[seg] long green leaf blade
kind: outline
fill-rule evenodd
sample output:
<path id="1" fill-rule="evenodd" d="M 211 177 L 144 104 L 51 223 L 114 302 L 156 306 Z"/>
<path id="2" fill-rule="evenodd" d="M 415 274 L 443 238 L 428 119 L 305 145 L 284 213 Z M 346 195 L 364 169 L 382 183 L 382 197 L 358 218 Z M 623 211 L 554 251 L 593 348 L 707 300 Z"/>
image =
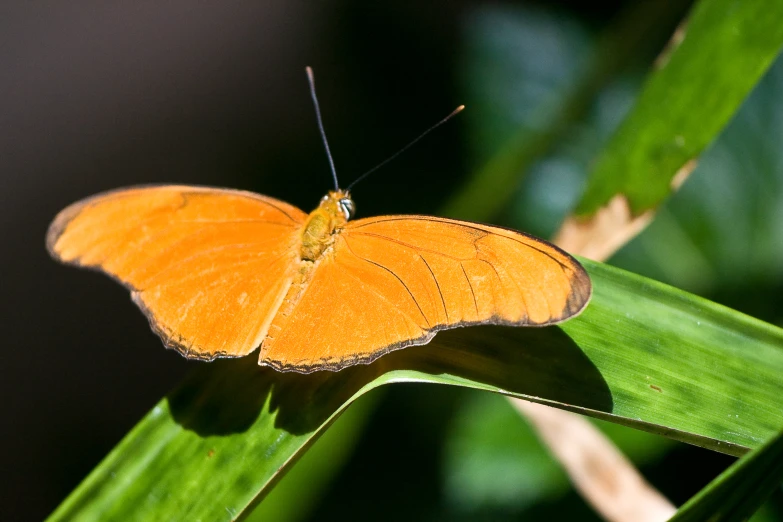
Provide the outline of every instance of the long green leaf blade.
<path id="1" fill-rule="evenodd" d="M 735 0 L 701 0 L 692 12 L 681 43 L 671 55 L 665 65 L 649 77 L 634 108 L 596 162 L 585 193 L 576 210 L 577 215 L 587 216 L 606 204 L 617 194 L 625 196 L 634 215 L 656 207 L 671 193 L 671 182 L 677 172 L 687 163 L 698 156 L 728 122 L 779 52 L 783 43 L 783 2 L 746 2 Z"/>
<path id="2" fill-rule="evenodd" d="M 477 327 L 442 332 L 429 344 L 392 353 L 370 365 L 308 375 L 284 374 L 258 367 L 252 357 L 204 365 L 146 416 L 54 513 L 51 520 L 148 520 L 152 519 L 233 520 L 260 498 L 298 456 L 354 398 L 381 385 L 400 382 L 429 382 L 492 391 L 539 401 L 736 455 L 758 446 L 783 426 L 783 411 L 775 405 L 783 392 L 783 330 L 684 292 L 605 265 L 585 261 L 594 283 L 595 293 L 589 308 L 578 318 L 558 327 L 540 329 Z"/>

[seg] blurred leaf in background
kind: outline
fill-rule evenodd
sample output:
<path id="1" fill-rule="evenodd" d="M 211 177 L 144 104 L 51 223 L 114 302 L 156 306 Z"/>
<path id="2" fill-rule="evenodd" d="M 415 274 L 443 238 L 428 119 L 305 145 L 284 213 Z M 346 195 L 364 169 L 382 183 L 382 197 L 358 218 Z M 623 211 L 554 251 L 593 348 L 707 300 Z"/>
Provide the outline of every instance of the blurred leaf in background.
<path id="1" fill-rule="evenodd" d="M 783 100 L 780 96 L 783 86 L 783 59 L 779 58 L 753 92 L 734 119 L 701 159 L 698 166 L 678 193 L 667 203 L 648 229 L 614 256 L 614 264 L 703 295 L 775 324 L 783 325 L 783 303 L 780 298 L 783 287 L 783 151 Z"/>
<path id="2" fill-rule="evenodd" d="M 551 237 L 558 228 L 564 216 L 573 208 L 581 194 L 591 160 L 607 141 L 632 105 L 637 91 L 643 78 L 642 74 L 628 74 L 615 79 L 599 92 L 585 119 L 574 123 L 563 136 L 550 155 L 543 157 L 531 166 L 508 210 L 507 219 L 516 226 L 540 236 Z"/>
<path id="3" fill-rule="evenodd" d="M 468 137 L 474 162 L 479 166 L 498 153 L 498 147 L 508 142 L 522 146 L 548 130 L 564 104 L 575 95 L 573 85 L 582 83 L 582 78 L 590 73 L 589 64 L 600 60 L 595 57 L 598 36 L 578 21 L 565 14 L 520 7 L 485 8 L 474 17 L 467 18 L 466 58 L 462 82 L 468 106 L 477 109 L 465 111 L 469 126 Z M 543 237 L 550 237 L 581 194 L 589 162 L 605 143 L 630 108 L 646 71 L 637 63 L 631 72 L 609 79 L 587 106 L 584 117 L 571 120 L 562 127 L 550 151 L 541 151 L 517 172 L 518 184 L 504 220 L 509 224 Z"/>
<path id="4" fill-rule="evenodd" d="M 565 112 L 575 88 L 587 74 L 595 40 L 583 25 L 564 14 L 535 8 L 505 6 L 479 9 L 471 16 L 466 17 L 464 66 L 460 72 L 468 110 L 465 115 L 468 125 L 469 160 L 474 170 L 479 170 L 472 184 L 461 190 L 470 198 L 482 199 L 481 190 L 489 192 L 495 199 L 500 195 L 493 185 L 511 183 L 514 194 L 537 157 L 543 153 L 558 132 L 559 122 L 570 117 Z M 580 184 L 567 182 L 559 185 L 558 190 L 547 192 L 546 198 L 556 198 L 554 209 L 563 208 L 579 195 Z M 458 203 L 451 203 L 446 213 L 459 213 L 458 217 L 466 217 L 484 220 L 491 218 L 491 211 L 469 209 Z M 559 174 L 568 176 L 569 168 L 564 165 Z"/>
<path id="5" fill-rule="evenodd" d="M 453 421 L 447 440 L 444 458 L 444 485 L 447 502 L 457 513 L 474 516 L 482 512 L 503 511 L 512 513 L 520 512 L 536 502 L 545 501 L 564 494 L 570 489 L 568 478 L 547 453 L 546 448 L 529 428 L 524 420 L 503 397 L 487 394 L 472 394 L 465 397 Z"/>
<path id="6" fill-rule="evenodd" d="M 481 8 L 465 18 L 463 67 L 459 72 L 469 110 L 463 115 L 469 126 L 467 138 L 473 166 L 479 167 L 498 151 L 498 147 L 517 135 L 532 136 L 545 130 L 558 115 L 564 101 L 587 67 L 593 42 L 589 31 L 576 20 L 565 15 L 537 8 L 518 6 L 499 6 L 494 8 Z"/>

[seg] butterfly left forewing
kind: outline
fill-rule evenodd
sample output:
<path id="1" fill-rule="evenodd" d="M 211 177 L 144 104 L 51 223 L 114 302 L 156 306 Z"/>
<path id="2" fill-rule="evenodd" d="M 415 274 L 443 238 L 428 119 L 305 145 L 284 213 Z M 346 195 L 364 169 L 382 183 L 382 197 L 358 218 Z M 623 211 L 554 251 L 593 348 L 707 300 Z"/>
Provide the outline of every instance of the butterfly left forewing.
<path id="1" fill-rule="evenodd" d="M 563 321 L 577 314 L 586 306 L 591 294 L 590 278 L 576 260 L 553 245 L 527 235 L 498 227 L 424 216 L 386 216 L 349 222 L 337 235 L 331 250 L 319 263 L 286 321 L 262 347 L 261 362 L 282 369 L 309 371 L 322 368 L 337 369 L 358 362 L 369 362 L 388 351 L 427 342 L 438 330 L 473 324 L 499 324 L 529 326 L 543 326 Z"/>
<path id="2" fill-rule="evenodd" d="M 56 217 L 47 236 L 47 245 L 53 257 L 67 263 L 98 269 L 112 276 L 130 288 L 134 300 L 148 317 L 153 328 L 169 346 L 190 357 L 206 359 L 247 354 L 259 345 L 293 277 L 299 229 L 306 216 L 299 209 L 280 201 L 247 192 L 187 186 L 159 186 L 124 189 L 96 196 L 70 206 Z"/>

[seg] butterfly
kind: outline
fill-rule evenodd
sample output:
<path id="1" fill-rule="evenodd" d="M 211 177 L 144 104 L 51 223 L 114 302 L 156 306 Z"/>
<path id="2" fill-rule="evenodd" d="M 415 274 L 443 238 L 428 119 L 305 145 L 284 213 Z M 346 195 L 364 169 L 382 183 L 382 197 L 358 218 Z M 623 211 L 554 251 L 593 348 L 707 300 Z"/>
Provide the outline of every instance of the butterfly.
<path id="1" fill-rule="evenodd" d="M 287 202 L 240 190 L 178 185 L 163 185 L 120 189 L 91 197 L 64 208 L 52 222 L 45 241 L 52 257 L 64 263 L 98 269 L 125 285 L 165 345 L 192 359 L 211 360 L 218 357 L 242 357 L 260 348 L 259 363 L 283 371 L 339 370 L 355 364 L 368 363 L 393 350 L 428 343 L 439 330 L 480 324 L 543 326 L 560 323 L 582 312 L 591 297 L 591 280 L 577 260 L 550 243 L 520 232 L 495 226 L 423 215 L 391 215 L 351 220 L 356 208 L 348 190 L 331 190 L 309 215 Z"/>

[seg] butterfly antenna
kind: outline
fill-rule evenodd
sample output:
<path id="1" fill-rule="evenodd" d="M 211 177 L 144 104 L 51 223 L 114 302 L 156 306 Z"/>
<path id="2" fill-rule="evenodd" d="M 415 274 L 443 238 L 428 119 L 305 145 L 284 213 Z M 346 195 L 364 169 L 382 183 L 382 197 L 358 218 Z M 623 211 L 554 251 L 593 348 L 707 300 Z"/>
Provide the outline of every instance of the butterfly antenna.
<path id="1" fill-rule="evenodd" d="M 323 142 L 335 185 L 335 190 L 339 190 L 339 186 L 335 167 L 326 136 L 322 119 L 319 105 L 316 94 L 313 71 L 312 71 L 311 67 L 307 66 L 306 71 L 309 83 L 311 96 L 313 101 L 319 129 Z"/>
<path id="2" fill-rule="evenodd" d="M 348 191 L 360 181 L 396 158 L 431 132 L 461 112 L 465 107 L 464 105 L 460 105 L 447 116 L 426 130 L 410 142 L 395 153 L 374 167 L 367 171 L 352 182 L 346 189 Z"/>

